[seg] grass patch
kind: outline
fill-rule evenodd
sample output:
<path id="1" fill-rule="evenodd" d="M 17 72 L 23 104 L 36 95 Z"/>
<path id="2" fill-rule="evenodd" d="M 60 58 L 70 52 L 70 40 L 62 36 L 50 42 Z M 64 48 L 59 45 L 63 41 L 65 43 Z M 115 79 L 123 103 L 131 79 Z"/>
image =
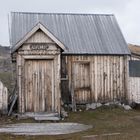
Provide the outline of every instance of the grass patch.
<path id="1" fill-rule="evenodd" d="M 95 140 L 139 140 L 140 138 L 140 114 L 140 110 L 136 110 L 126 111 L 124 109 L 120 108 L 100 107 L 102 108 L 97 109 L 93 111 L 72 112 L 69 112 L 69 117 L 62 122 L 77 122 L 79 123 L 93 125 L 93 128 L 83 132 L 65 135 L 53 136 L 16 136 L 4 134 L 0 134 L 0 138 L 4 140 L 11 139 L 18 140 L 22 140 L 26 139 L 26 140 L 30 139 L 37 140 L 39 139 L 44 140 L 79 140 L 84 139 L 82 140 L 90 139 L 94 139 L 91 137 L 92 138 L 89 137 L 87 138 L 83 136 L 98 135 Z M 12 120 L 7 123 L 13 123 L 30 122 L 34 122 L 34 120 L 16 120 L 14 117 Z M 120 135 L 112 135 L 114 136 L 108 135 L 103 136 L 103 134 L 109 134 L 112 133 L 120 133 Z M 5 118 L 5 121 L 4 121 L 0 120 L 0 122 L 6 122 L 6 120 L 11 119 L 9 118 Z"/>

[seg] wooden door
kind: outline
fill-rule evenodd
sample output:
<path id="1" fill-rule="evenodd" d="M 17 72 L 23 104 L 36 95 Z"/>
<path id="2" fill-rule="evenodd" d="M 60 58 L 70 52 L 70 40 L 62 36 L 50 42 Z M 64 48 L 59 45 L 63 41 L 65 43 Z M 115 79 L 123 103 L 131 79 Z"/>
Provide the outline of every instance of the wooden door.
<path id="1" fill-rule="evenodd" d="M 53 92 L 54 86 L 54 75 L 53 60 L 26 60 L 25 63 L 25 111 L 28 112 L 49 112 L 53 111 L 54 96 Z"/>
<path id="2" fill-rule="evenodd" d="M 90 63 L 88 62 L 75 62 L 73 66 L 73 76 L 74 90 L 74 94 L 76 102 L 76 103 L 81 104 L 89 103 L 91 99 L 91 95 L 90 80 Z"/>

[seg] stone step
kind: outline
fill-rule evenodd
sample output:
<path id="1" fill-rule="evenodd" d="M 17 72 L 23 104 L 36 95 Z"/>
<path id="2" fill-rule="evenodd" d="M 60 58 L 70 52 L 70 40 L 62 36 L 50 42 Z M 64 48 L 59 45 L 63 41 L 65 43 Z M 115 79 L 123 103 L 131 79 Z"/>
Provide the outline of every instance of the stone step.
<path id="1" fill-rule="evenodd" d="M 42 113 L 26 113 L 23 115 L 30 117 L 58 117 L 60 115 L 57 113 L 49 113 L 43 112 L 45 113 L 40 112 Z"/>
<path id="2" fill-rule="evenodd" d="M 44 116 L 37 116 L 33 118 L 38 121 L 45 121 L 43 120 L 50 121 L 59 121 L 60 119 L 61 118 L 57 117 L 53 116 L 55 117 L 51 116 L 50 117 Z"/>
<path id="3" fill-rule="evenodd" d="M 39 121 L 43 120 L 54 121 L 59 121 L 60 119 L 59 114 L 56 112 L 53 113 L 49 112 L 51 113 L 47 112 L 43 112 L 35 113 L 31 112 L 27 112 L 23 114 L 22 115 L 18 114 L 18 118 L 21 119 L 33 118 L 34 119 Z"/>

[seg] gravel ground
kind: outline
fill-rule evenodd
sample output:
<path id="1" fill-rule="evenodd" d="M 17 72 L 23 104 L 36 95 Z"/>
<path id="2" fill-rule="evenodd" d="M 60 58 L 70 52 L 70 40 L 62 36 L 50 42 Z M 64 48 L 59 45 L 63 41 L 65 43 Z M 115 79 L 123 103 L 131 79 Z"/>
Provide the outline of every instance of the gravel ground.
<path id="1" fill-rule="evenodd" d="M 0 126 L 0 133 L 8 133 L 16 135 L 53 135 L 68 134 L 77 132 L 84 131 L 93 127 L 89 125 L 80 124 L 76 123 L 20 123 L 18 124 L 13 124 Z"/>

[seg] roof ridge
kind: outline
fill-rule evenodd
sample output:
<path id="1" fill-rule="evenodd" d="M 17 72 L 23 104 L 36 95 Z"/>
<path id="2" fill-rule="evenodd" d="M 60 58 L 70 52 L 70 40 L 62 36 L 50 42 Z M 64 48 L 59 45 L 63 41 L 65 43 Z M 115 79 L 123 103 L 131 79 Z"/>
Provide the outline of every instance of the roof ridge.
<path id="1" fill-rule="evenodd" d="M 114 16 L 114 14 L 100 14 L 86 13 L 62 13 L 64 12 L 60 13 L 55 13 L 51 12 L 53 13 L 49 12 L 51 13 L 39 12 L 19 12 L 13 11 L 10 13 L 24 14 L 46 14 L 50 15 L 48 14 L 52 15 L 50 14 L 57 15 L 93 15 L 97 16 L 95 15 L 100 16 Z"/>

